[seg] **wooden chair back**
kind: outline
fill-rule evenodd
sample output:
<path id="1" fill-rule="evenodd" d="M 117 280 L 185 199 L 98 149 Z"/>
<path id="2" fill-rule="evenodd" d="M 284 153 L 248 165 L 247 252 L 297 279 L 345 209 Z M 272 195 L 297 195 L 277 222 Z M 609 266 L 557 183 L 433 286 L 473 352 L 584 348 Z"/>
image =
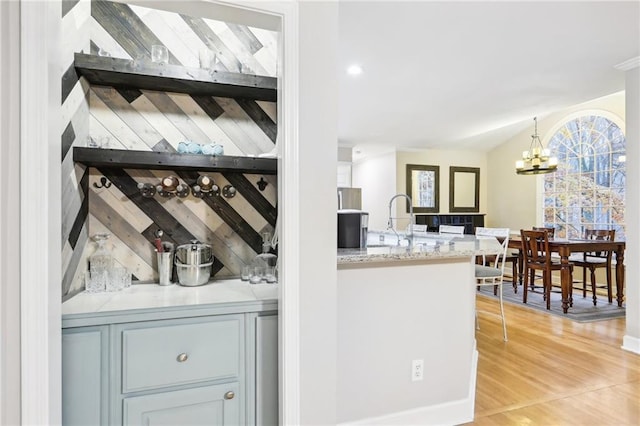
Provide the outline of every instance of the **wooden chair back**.
<path id="1" fill-rule="evenodd" d="M 586 229 L 584 233 L 584 238 L 588 240 L 615 241 L 615 230 Z M 584 260 L 587 261 L 592 258 L 606 259 L 610 265 L 613 251 L 599 252 L 584 252 Z"/>
<path id="2" fill-rule="evenodd" d="M 546 231 L 548 234 L 549 238 L 554 238 L 555 232 L 555 228 L 551 227 L 534 227 L 531 229 L 539 231 Z"/>
<path id="3" fill-rule="evenodd" d="M 531 264 L 539 266 L 543 266 L 550 263 L 550 255 L 548 239 L 549 239 L 549 234 L 547 230 L 525 230 L 523 229 L 520 231 L 521 235 L 523 260 L 525 269 Z"/>

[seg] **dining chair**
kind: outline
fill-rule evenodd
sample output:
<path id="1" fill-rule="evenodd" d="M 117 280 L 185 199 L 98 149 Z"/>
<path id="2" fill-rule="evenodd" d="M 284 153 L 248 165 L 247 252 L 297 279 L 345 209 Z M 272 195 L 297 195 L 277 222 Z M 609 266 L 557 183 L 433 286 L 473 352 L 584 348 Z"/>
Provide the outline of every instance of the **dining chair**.
<path id="1" fill-rule="evenodd" d="M 444 225 L 439 225 L 439 233 L 444 234 L 450 234 L 463 235 L 464 233 L 465 228 L 464 226 Z"/>
<path id="2" fill-rule="evenodd" d="M 544 231 L 546 231 L 548 234 L 549 238 L 554 238 L 555 234 L 555 228 L 553 227 L 532 227 L 533 230 Z"/>
<path id="3" fill-rule="evenodd" d="M 536 226 L 532 227 L 533 230 L 542 231 L 546 231 L 548 235 L 549 238 L 554 238 L 555 234 L 555 228 L 553 227 L 534 227 Z M 540 275 L 533 274 L 532 276 L 532 280 L 530 284 L 530 286 L 531 290 L 535 290 L 536 286 L 535 285 L 535 279 L 538 278 L 542 278 L 542 276 Z M 551 256 L 552 260 L 559 261 L 560 257 L 555 253 L 551 253 Z"/>
<path id="4" fill-rule="evenodd" d="M 546 303 L 546 308 L 550 310 L 550 298 L 552 283 L 552 271 L 560 271 L 562 268 L 562 264 L 551 257 L 551 253 L 549 249 L 549 233 L 545 230 L 528 230 L 520 229 L 521 236 L 523 260 L 523 274 L 524 278 L 523 289 L 523 303 L 527 303 L 527 299 L 529 288 L 529 280 L 533 281 L 535 275 L 535 271 L 541 271 L 543 280 L 543 296 Z M 572 274 L 573 264 L 570 262 L 570 274 Z M 572 304 L 572 299 L 570 295 L 570 304 Z"/>
<path id="5" fill-rule="evenodd" d="M 596 288 L 607 288 L 608 303 L 612 303 L 612 272 L 611 274 L 613 251 L 596 251 L 594 252 L 585 252 L 571 257 L 570 259 L 575 266 L 582 267 L 583 271 L 582 289 L 583 297 L 586 297 L 587 287 L 587 283 L 586 270 L 590 269 L 591 286 L 591 290 L 593 294 L 593 305 L 597 306 L 597 301 Z M 586 229 L 584 233 L 584 239 L 591 240 L 596 240 L 611 241 L 615 240 L 615 230 L 604 230 Z M 597 268 L 605 268 L 606 274 L 606 285 L 598 286 L 596 282 L 596 274 L 595 272 Z"/>
<path id="6" fill-rule="evenodd" d="M 477 227 L 475 233 L 476 237 L 485 238 L 495 237 L 501 244 L 500 249 L 497 253 L 490 255 L 494 262 L 492 267 L 488 260 L 489 256 L 482 256 L 482 264 L 475 264 L 475 277 L 477 286 L 494 286 L 494 293 L 497 287 L 500 306 L 500 316 L 502 320 L 503 330 L 503 341 L 507 341 L 507 333 L 503 302 L 503 284 L 505 264 L 505 257 L 507 252 L 509 236 L 509 228 L 495 228 Z M 477 315 L 476 311 L 476 325 L 479 329 Z"/>

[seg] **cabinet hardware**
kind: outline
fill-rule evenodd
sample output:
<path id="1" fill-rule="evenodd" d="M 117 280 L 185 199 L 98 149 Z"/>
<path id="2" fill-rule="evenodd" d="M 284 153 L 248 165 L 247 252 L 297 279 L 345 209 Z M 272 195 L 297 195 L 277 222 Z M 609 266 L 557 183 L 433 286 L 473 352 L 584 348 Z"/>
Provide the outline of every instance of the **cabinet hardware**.
<path id="1" fill-rule="evenodd" d="M 177 361 L 180 362 L 184 362 L 188 360 L 188 354 L 186 353 L 182 353 L 177 356 Z"/>
<path id="2" fill-rule="evenodd" d="M 233 391 L 229 391 L 225 393 L 224 396 L 225 399 L 230 400 L 234 398 L 235 397 L 235 393 Z"/>

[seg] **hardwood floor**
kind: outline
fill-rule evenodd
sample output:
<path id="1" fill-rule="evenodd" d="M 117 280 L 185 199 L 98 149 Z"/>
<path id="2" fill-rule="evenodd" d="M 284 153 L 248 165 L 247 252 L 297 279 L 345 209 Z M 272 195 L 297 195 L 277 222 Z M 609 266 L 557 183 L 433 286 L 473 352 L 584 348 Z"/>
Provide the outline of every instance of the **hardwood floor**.
<path id="1" fill-rule="evenodd" d="M 479 354 L 478 372 L 474 422 L 468 424 L 481 425 L 640 425 L 640 355 L 631 353 L 620 348 L 625 330 L 625 318 L 589 323 L 579 323 L 505 303 L 509 342 L 503 342 L 500 318 L 486 312 L 498 313 L 498 305 L 495 300 L 479 295 L 477 301 L 480 329 L 475 332 Z"/>

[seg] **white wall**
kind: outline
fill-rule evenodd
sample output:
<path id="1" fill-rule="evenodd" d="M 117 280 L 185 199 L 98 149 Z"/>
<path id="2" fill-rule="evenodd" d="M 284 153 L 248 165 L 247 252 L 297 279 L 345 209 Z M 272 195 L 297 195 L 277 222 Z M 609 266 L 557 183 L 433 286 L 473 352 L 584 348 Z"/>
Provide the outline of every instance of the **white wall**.
<path id="1" fill-rule="evenodd" d="M 391 151 L 386 153 L 376 155 L 353 163 L 352 170 L 352 186 L 362 188 L 362 210 L 369 213 L 369 230 L 386 230 L 389 213 L 388 208 L 389 201 L 397 192 L 396 188 L 395 175 L 396 160 L 395 153 Z M 406 212 L 402 216 L 407 216 Z"/>
<path id="2" fill-rule="evenodd" d="M 19 247 L 20 202 L 19 179 L 20 167 L 20 131 L 19 126 L 20 112 L 20 46 L 16 41 L 19 34 L 19 2 L 1 2 L 0 3 L 0 182 L 3 182 L 3 194 L 0 198 L 0 334 L 1 338 L 0 347 L 0 424 L 5 425 L 20 424 L 20 396 L 21 392 L 20 375 L 20 279 L 19 266 L 20 262 Z"/>
<path id="3" fill-rule="evenodd" d="M 336 2 L 299 2 L 299 137 L 297 141 L 299 153 L 299 196 L 297 200 L 300 214 L 300 224 L 297 236 L 299 249 L 299 317 L 300 369 L 300 424 L 335 425 L 336 413 L 336 361 L 337 297 L 336 288 L 337 206 L 336 183 L 337 151 L 337 98 L 337 36 L 338 6 Z"/>
<path id="4" fill-rule="evenodd" d="M 476 369 L 475 362 L 475 294 L 472 277 L 473 265 L 467 257 L 434 261 L 357 265 L 341 265 L 338 271 L 338 405 L 337 416 L 340 423 L 403 425 L 461 424 L 473 419 Z M 416 359 L 424 360 L 424 381 L 411 381 L 411 362 Z M 456 301 L 450 304 L 441 303 L 446 300 Z"/>
<path id="5" fill-rule="evenodd" d="M 20 203 L 21 219 L 20 224 L 21 352 L 22 356 L 21 381 L 21 421 L 25 424 L 58 424 L 61 420 L 61 240 L 61 220 L 60 103 L 62 68 L 60 62 L 60 49 L 61 4 L 57 1 L 45 2 L 20 2 L 20 176 L 19 187 L 21 192 Z"/>
<path id="6" fill-rule="evenodd" d="M 623 343 L 623 348 L 640 354 L 640 285 L 640 261 L 640 216 L 636 213 L 640 211 L 640 168 L 640 109 L 640 66 L 636 65 L 636 67 L 626 72 L 626 129 L 627 151 L 627 181 L 626 202 L 627 242 L 625 258 L 626 270 L 626 331 Z"/>

